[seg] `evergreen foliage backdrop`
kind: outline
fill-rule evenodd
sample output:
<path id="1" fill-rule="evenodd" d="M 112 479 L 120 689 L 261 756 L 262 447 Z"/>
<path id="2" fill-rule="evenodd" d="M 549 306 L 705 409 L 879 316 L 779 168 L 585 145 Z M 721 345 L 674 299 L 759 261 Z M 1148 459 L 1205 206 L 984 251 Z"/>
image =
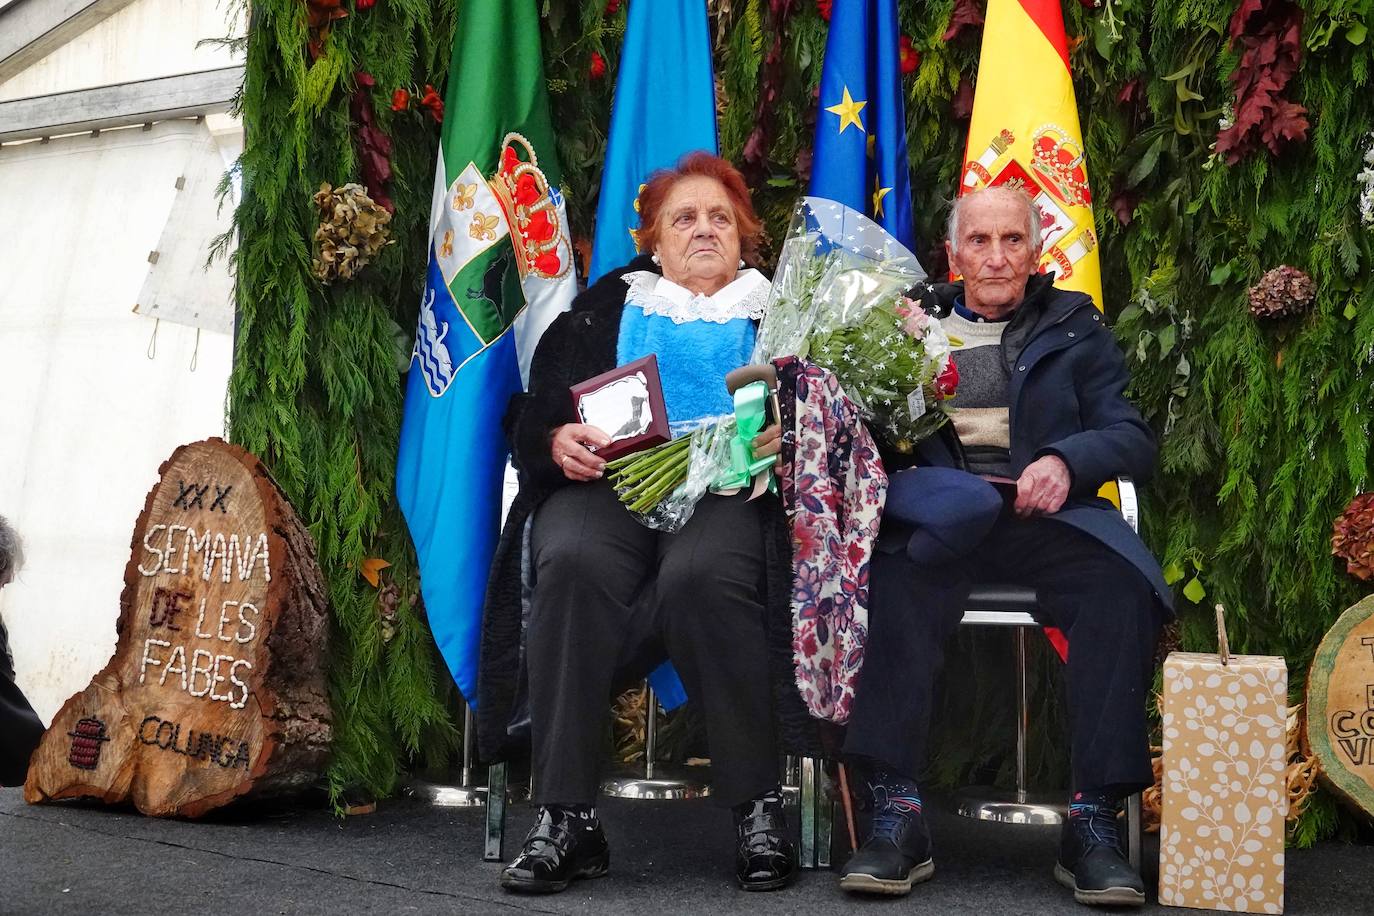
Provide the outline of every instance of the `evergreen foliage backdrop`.
<path id="1" fill-rule="evenodd" d="M 1286 655 L 1297 698 L 1318 639 L 1340 612 L 1367 590 L 1330 557 L 1331 523 L 1353 496 L 1370 487 L 1369 416 L 1374 407 L 1374 235 L 1361 214 L 1362 173 L 1374 138 L 1372 0 L 1066 1 L 1064 7 L 1102 247 L 1106 306 L 1134 371 L 1134 395 L 1163 439 L 1160 474 L 1145 493 L 1145 535 L 1179 582 L 1180 630 L 1170 638 L 1188 648 L 1212 649 L 1211 604 L 1220 600 L 1228 609 L 1233 650 Z M 396 370 L 407 354 L 420 279 L 436 126 L 413 110 L 393 115 L 384 103 L 395 87 L 442 83 L 454 5 L 385 0 L 337 21 L 313 65 L 306 54 L 305 7 L 297 0 L 255 2 L 243 110 L 248 132 L 237 261 L 242 322 L 231 399 L 234 438 L 263 456 L 312 526 L 335 601 L 340 651 L 335 697 L 342 731 L 332 784 L 388 789 L 403 754 L 448 747 L 453 733 L 421 614 L 412 610 L 413 560 L 390 494 L 401 390 Z M 722 152 L 745 171 L 774 241 L 808 180 L 828 0 L 711 0 Z M 944 270 L 942 226 L 961 163 L 981 36 L 982 0 L 898 0 L 902 25 L 921 61 L 907 79 L 908 140 L 922 260 L 933 275 Z M 580 240 L 591 235 L 626 3 L 619 0 L 543 0 L 543 41 L 570 216 Z M 357 129 L 348 111 L 358 69 L 374 74 L 379 125 L 394 141 L 395 244 L 356 281 L 323 288 L 310 276 L 311 195 L 322 181 L 358 180 Z M 1264 123 L 1288 139 L 1247 151 L 1232 165 L 1216 153 L 1218 131 L 1235 119 L 1235 74 L 1246 62 L 1228 29 L 1242 2 L 1246 35 L 1278 34 L 1297 19 L 1301 32 L 1278 50 L 1301 59 L 1281 97 L 1306 109 L 1305 137 L 1290 108 Z M 1318 284 L 1315 305 L 1298 317 L 1263 322 L 1248 313 L 1247 288 L 1281 263 L 1300 268 Z M 369 556 L 384 557 L 401 595 L 398 635 L 383 643 L 375 591 L 357 574 Z M 1335 809 L 1319 799 L 1298 830 L 1299 843 L 1331 830 Z M 983 762 L 966 755 L 938 762 L 949 779 Z M 970 753 L 1004 741 L 997 724 L 984 723 Z M 1062 753 L 1050 746 L 1042 759 L 1062 764 Z"/>

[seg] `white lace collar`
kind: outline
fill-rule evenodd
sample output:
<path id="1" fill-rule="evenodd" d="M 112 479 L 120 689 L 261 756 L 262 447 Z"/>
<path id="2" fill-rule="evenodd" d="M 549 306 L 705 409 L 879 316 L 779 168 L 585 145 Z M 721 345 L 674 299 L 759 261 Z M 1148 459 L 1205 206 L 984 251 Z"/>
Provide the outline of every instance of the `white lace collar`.
<path id="1" fill-rule="evenodd" d="M 646 315 L 661 315 L 679 324 L 699 320 L 722 324 L 737 318 L 762 319 L 767 302 L 770 283 L 760 272 L 751 268 L 739 272 L 736 279 L 711 296 L 695 293 L 651 271 L 636 271 L 624 274 L 622 278 L 629 286 L 625 302 L 641 308 Z"/>

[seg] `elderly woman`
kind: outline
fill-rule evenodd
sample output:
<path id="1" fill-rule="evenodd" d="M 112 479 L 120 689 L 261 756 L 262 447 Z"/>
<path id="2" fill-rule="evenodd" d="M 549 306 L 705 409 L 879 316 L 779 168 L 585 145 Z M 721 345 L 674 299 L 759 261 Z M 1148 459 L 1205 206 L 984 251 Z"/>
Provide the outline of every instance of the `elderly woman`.
<path id="1" fill-rule="evenodd" d="M 9 652 L 7 632 L 0 620 L 0 786 L 21 785 L 25 778 L 29 759 L 43 733 L 43 725 L 16 684 L 13 663 Z M 4 517 L 0 517 L 0 590 L 13 580 L 23 562 L 22 546 L 18 535 Z"/>
<path id="2" fill-rule="evenodd" d="M 611 441 L 604 431 L 575 422 L 569 386 L 651 353 L 656 354 L 670 422 L 677 428 L 733 410 L 723 376 L 748 361 L 769 288 L 765 276 L 745 267 L 761 228 L 740 173 L 719 157 L 699 151 L 652 177 L 640 194 L 639 258 L 595 282 L 546 332 L 533 359 L 529 392 L 514 399 L 506 422 L 521 483 L 493 567 L 484 619 L 478 716 L 483 757 L 501 757 L 519 727 L 519 695 L 526 695 L 538 817 L 518 857 L 502 871 L 502 884 L 513 891 L 562 891 L 573 879 L 603 876 L 609 867 L 608 846 L 595 810 L 612 689 L 645 672 L 666 653 L 704 716 L 712 765 L 713 799 L 734 811 L 737 832 L 736 878 L 746 890 L 783 887 L 796 865 L 782 814 L 773 694 L 786 717 L 790 668 L 770 666 L 769 657 L 788 659 L 790 560 L 777 500 L 707 495 L 683 530 L 668 535 L 641 525 L 617 499 L 596 450 Z M 773 426 L 755 440 L 756 455 L 777 453 L 780 435 Z"/>

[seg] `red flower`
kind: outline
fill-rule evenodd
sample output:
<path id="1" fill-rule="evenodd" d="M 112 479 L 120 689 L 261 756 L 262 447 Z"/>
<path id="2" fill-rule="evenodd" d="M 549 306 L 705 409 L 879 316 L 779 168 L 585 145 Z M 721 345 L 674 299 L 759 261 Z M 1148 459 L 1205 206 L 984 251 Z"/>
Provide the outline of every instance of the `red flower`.
<path id="1" fill-rule="evenodd" d="M 444 114 L 444 103 L 432 85 L 426 84 L 423 96 L 419 104 L 423 107 L 429 110 L 432 117 L 438 123 L 442 122 Z"/>
<path id="2" fill-rule="evenodd" d="M 900 37 L 899 49 L 900 69 L 903 74 L 911 74 L 917 70 L 921 61 L 921 55 L 913 46 L 911 38 L 905 34 Z"/>
<path id="3" fill-rule="evenodd" d="M 393 94 L 391 107 L 393 111 L 402 111 L 408 109 L 411 97 L 409 91 L 403 88 L 397 88 Z"/>
<path id="4" fill-rule="evenodd" d="M 372 8 L 375 4 L 377 0 L 355 0 L 355 8 L 358 10 L 364 10 Z"/>
<path id="5" fill-rule="evenodd" d="M 830 21 L 832 12 L 833 0 L 816 0 L 817 9 L 822 19 L 828 22 Z"/>
<path id="6" fill-rule="evenodd" d="M 589 75 L 591 79 L 599 79 L 603 77 L 606 71 L 606 63 L 603 57 L 597 52 L 593 51 L 590 56 Z"/>
<path id="7" fill-rule="evenodd" d="M 948 399 L 954 396 L 959 382 L 959 372 L 956 364 L 952 357 L 948 357 L 944 368 L 935 379 L 935 389 L 942 399 Z"/>
<path id="8" fill-rule="evenodd" d="M 610 16 L 616 14 L 620 6 L 621 0 L 608 0 L 605 7 L 605 15 Z"/>

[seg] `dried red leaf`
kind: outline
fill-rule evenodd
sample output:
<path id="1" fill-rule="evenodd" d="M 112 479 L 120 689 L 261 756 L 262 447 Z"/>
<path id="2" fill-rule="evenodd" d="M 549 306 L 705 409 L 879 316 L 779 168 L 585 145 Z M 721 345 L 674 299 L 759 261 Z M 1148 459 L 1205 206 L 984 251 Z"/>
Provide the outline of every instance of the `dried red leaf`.
<path id="1" fill-rule="evenodd" d="M 1133 190 L 1123 190 L 1117 192 L 1111 199 L 1109 204 L 1118 222 L 1124 227 L 1129 226 L 1133 220 L 1135 210 L 1141 199 L 1140 193 Z"/>
<path id="2" fill-rule="evenodd" d="M 1286 143 L 1304 141 L 1309 127 L 1305 108 L 1280 96 L 1300 67 L 1302 51 L 1301 35 L 1302 9 L 1288 0 L 1242 0 L 1231 19 L 1229 29 L 1232 45 L 1242 48 L 1241 59 L 1232 78 L 1235 88 L 1235 117 L 1232 125 L 1218 133 L 1216 151 L 1232 166 L 1264 145 L 1276 156 Z"/>
<path id="3" fill-rule="evenodd" d="M 973 85 L 966 75 L 961 75 L 959 84 L 951 102 L 951 114 L 957 120 L 968 120 L 972 116 L 974 100 L 974 90 Z"/>
<path id="4" fill-rule="evenodd" d="M 392 176 L 390 160 L 393 147 L 390 137 L 377 126 L 375 112 L 370 95 L 365 88 L 361 88 L 352 95 L 350 108 L 353 120 L 358 127 L 356 137 L 358 145 L 360 169 L 365 187 L 375 203 L 394 213 L 394 204 L 387 193 L 386 186 Z M 362 87 L 375 85 L 375 80 L 365 72 L 355 75 Z"/>
<path id="5" fill-rule="evenodd" d="M 985 21 L 984 17 L 977 4 L 976 0 L 956 0 L 947 29 L 942 36 L 942 40 L 948 42 L 955 40 L 962 34 L 965 29 L 983 25 Z"/>

